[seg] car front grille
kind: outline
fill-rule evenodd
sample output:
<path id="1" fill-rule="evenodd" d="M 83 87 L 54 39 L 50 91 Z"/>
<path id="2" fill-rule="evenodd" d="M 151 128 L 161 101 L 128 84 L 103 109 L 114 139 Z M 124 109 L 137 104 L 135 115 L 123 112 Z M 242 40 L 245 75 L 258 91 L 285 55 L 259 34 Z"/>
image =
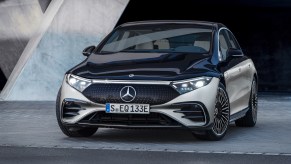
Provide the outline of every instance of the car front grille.
<path id="1" fill-rule="evenodd" d="M 154 105 L 163 104 L 170 101 L 180 95 L 179 94 L 179 93 L 170 86 L 168 85 L 159 85 L 137 84 L 101 84 L 97 83 L 99 84 L 93 84 L 88 87 L 82 92 L 85 97 L 94 102 L 102 104 L 109 103 L 126 103 L 120 97 L 120 92 L 122 88 L 126 86 L 130 86 L 134 88 L 136 91 L 136 96 L 134 100 L 129 103 L 146 104 Z"/>

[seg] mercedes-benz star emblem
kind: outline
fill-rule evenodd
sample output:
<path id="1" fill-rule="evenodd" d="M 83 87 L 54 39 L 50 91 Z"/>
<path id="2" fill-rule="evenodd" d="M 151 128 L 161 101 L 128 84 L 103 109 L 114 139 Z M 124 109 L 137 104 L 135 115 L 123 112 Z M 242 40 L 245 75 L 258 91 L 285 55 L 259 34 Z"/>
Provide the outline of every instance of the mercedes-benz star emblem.
<path id="1" fill-rule="evenodd" d="M 136 90 L 131 86 L 126 86 L 122 88 L 120 92 L 120 98 L 125 102 L 130 102 L 134 100 L 136 96 Z"/>

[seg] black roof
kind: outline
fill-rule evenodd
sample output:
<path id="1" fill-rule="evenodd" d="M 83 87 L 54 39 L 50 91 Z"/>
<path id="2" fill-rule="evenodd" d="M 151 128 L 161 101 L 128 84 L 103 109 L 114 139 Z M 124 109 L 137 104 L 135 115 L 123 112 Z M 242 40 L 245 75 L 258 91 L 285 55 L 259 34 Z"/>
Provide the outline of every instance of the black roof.
<path id="1" fill-rule="evenodd" d="M 173 24 L 171 23 L 176 24 L 190 24 L 203 25 L 217 27 L 215 28 L 226 27 L 223 24 L 215 22 L 202 21 L 190 20 L 149 20 L 147 21 L 142 21 L 128 22 L 120 25 L 120 27 L 124 27 L 128 26 L 137 25 L 154 24 Z"/>

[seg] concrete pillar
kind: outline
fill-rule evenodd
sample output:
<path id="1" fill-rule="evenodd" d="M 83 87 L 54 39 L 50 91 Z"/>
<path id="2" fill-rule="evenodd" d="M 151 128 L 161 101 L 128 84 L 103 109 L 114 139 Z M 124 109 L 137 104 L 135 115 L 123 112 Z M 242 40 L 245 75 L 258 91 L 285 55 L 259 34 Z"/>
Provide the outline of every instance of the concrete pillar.
<path id="1" fill-rule="evenodd" d="M 86 59 L 82 55 L 82 51 L 86 46 L 93 45 L 97 45 L 103 37 L 111 31 L 114 27 L 129 1 L 130 0 L 52 0 L 43 18 L 40 29 L 37 33 L 29 42 L 22 54 L 20 59 L 8 80 L 8 81 L 1 94 L 2 99 L 7 100 L 55 100 L 57 92 L 61 84 L 65 72 L 72 67 Z"/>

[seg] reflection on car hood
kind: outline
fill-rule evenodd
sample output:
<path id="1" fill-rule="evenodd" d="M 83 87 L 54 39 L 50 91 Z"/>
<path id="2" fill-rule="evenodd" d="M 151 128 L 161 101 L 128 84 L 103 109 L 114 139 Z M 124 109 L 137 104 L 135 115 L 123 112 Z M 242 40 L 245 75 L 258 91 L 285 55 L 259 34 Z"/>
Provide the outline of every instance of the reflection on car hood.
<path id="1" fill-rule="evenodd" d="M 200 76 L 206 73 L 213 72 L 214 66 L 210 63 L 209 56 L 206 54 L 173 53 L 133 53 L 119 52 L 121 53 L 103 54 L 93 54 L 88 57 L 85 61 L 68 72 L 85 78 L 94 79 L 108 79 L 125 80 L 129 79 L 134 80 L 176 80 L 188 78 L 192 78 L 194 76 Z M 131 77 L 128 76 L 131 74 Z"/>

